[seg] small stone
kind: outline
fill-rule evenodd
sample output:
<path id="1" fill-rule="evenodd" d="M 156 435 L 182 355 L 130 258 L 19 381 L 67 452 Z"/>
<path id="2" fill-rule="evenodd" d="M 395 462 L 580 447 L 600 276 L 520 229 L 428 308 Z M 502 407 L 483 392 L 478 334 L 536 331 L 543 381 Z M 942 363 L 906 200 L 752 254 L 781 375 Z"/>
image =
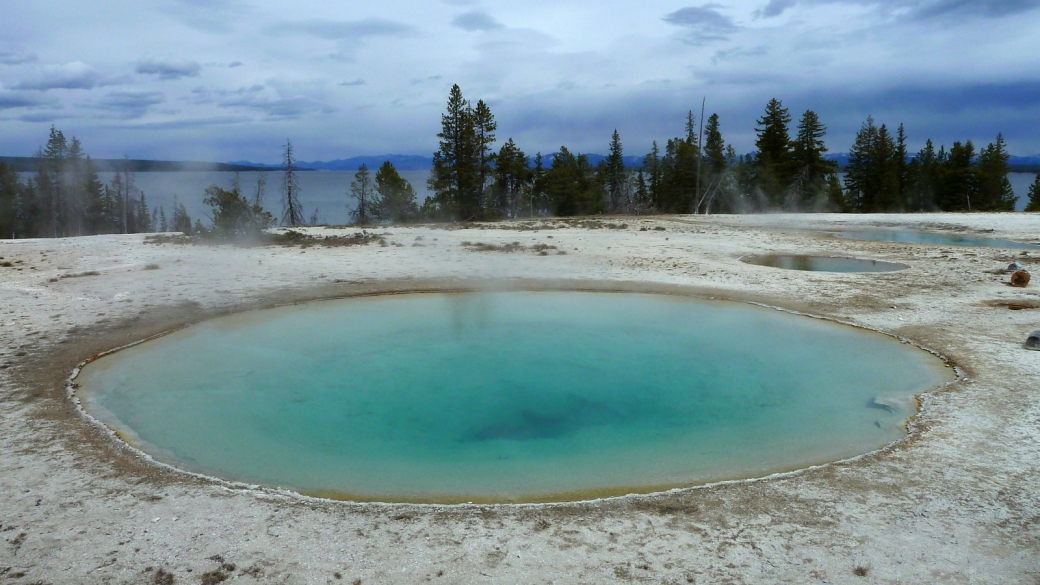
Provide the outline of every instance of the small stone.
<path id="1" fill-rule="evenodd" d="M 1030 334 L 1027 339 L 1024 345 L 1026 349 L 1040 351 L 1040 329 Z"/>

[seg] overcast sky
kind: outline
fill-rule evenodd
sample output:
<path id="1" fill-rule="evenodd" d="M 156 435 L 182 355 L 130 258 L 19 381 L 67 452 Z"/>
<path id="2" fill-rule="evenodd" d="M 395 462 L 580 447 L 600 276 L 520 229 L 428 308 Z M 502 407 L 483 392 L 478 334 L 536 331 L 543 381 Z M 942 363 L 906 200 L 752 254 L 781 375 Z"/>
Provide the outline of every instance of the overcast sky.
<path id="1" fill-rule="evenodd" d="M 171 159 L 279 161 L 279 146 L 291 137 L 302 161 L 382 154 L 431 154 L 449 88 L 456 82 L 470 100 L 485 99 L 498 120 L 500 143 L 510 136 L 527 152 L 555 152 L 561 144 L 578 151 L 604 153 L 613 128 L 618 128 L 627 154 L 644 154 L 652 141 L 681 134 L 686 110 L 699 110 L 702 96 L 707 96 L 707 112 L 720 114 L 724 138 L 743 152 L 753 148 L 755 121 L 769 97 L 781 99 L 795 117 L 810 108 L 828 125 L 831 151 L 847 151 L 855 131 L 868 114 L 893 127 L 904 122 L 914 150 L 929 137 L 943 143 L 967 139 L 989 142 L 1001 130 L 1015 155 L 1040 153 L 1040 0 L 721 0 L 717 3 L 545 0 L 509 2 L 385 0 L 377 2 L 230 0 L 4 0 L 0 22 L 0 154 L 28 156 L 45 140 L 50 124 L 79 137 L 93 156 Z"/>

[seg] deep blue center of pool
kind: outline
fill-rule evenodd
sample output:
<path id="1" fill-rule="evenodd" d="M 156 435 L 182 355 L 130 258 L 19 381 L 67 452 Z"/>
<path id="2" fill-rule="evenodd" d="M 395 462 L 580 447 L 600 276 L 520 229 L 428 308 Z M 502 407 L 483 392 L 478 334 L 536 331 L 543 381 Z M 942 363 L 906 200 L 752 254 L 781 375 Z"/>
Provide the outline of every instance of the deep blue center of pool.
<path id="1" fill-rule="evenodd" d="M 430 501 L 506 501 L 578 498 L 761 475 L 864 453 L 904 436 L 903 422 L 913 413 L 912 396 L 942 383 L 949 375 L 941 362 L 927 353 L 883 335 L 749 305 L 659 295 L 541 292 L 476 294 L 412 294 L 329 301 L 244 313 L 209 321 L 98 360 L 86 368 L 79 379 L 84 407 L 161 461 L 230 479 L 358 499 Z"/>

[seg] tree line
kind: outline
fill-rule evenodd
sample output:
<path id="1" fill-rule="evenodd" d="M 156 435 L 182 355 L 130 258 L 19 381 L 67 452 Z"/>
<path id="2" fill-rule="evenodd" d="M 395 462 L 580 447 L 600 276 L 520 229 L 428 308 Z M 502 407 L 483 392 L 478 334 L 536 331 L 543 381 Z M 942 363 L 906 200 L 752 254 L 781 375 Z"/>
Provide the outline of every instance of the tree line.
<path id="1" fill-rule="evenodd" d="M 971 141 L 955 142 L 949 150 L 930 141 L 914 156 L 907 152 L 907 136 L 901 123 L 895 134 L 869 117 L 857 134 L 842 178 L 837 163 L 827 158 L 826 127 L 814 111 L 805 110 L 792 129 L 793 116 L 778 99 L 770 99 L 756 125 L 755 153 L 740 155 L 724 140 L 718 113 L 698 122 L 692 111 L 687 114 L 683 134 L 663 141 L 663 150 L 655 140 L 637 168 L 625 168 L 621 139 L 615 128 L 604 160 L 593 166 L 588 157 L 562 146 L 547 163 L 539 152 L 529 158 L 510 137 L 495 153 L 497 123 L 487 105 L 480 99 L 474 107 L 456 84 L 450 91 L 428 185 L 433 194 L 420 208 L 420 215 L 428 219 L 474 220 L 534 216 L 563 216 L 605 213 L 737 213 L 770 210 L 856 212 L 952 211 L 1013 211 L 1016 200 L 1008 180 L 1009 156 L 1002 135 L 978 151 Z"/>
<path id="2" fill-rule="evenodd" d="M 663 150 L 655 139 L 637 167 L 625 167 L 623 145 L 616 128 L 611 137 L 606 158 L 594 166 L 587 156 L 562 146 L 546 160 L 540 152 L 530 157 L 510 137 L 495 151 L 497 123 L 488 105 L 480 99 L 474 106 L 455 84 L 450 90 L 427 185 L 432 194 L 419 206 L 414 189 L 387 160 L 373 174 L 362 164 L 346 194 L 355 201 L 350 213 L 355 224 L 587 215 L 603 213 L 739 213 L 769 210 L 859 212 L 948 211 L 1013 211 L 1016 200 L 1007 177 L 1009 156 L 1002 135 L 978 151 L 970 140 L 936 148 L 930 138 L 918 153 L 909 153 L 903 124 L 894 133 L 868 116 L 855 137 L 842 178 L 837 163 L 827 158 L 826 127 L 812 109 L 804 112 L 792 128 L 793 117 L 778 99 L 770 99 L 756 125 L 755 153 L 740 155 L 724 140 L 718 113 L 699 120 L 689 111 L 681 135 L 663 140 Z M 183 204 L 175 201 L 169 217 L 162 207 L 149 209 L 144 192 L 137 188 L 128 156 L 109 182 L 101 183 L 95 165 L 76 136 L 69 140 L 52 126 L 46 145 L 36 151 L 34 175 L 23 184 L 12 169 L 0 163 L 0 238 L 59 237 L 97 234 L 162 232 L 207 233 L 199 218 L 193 224 Z M 217 233 L 239 237 L 280 223 L 263 207 L 267 173 L 261 173 L 252 195 L 245 194 L 236 176 L 230 191 L 213 185 L 206 189 L 203 202 L 213 208 L 212 227 Z M 319 222 L 316 209 L 308 222 L 302 208 L 292 141 L 283 148 L 280 224 L 296 226 Z M 1040 211 L 1040 173 L 1030 188 L 1028 211 Z"/>
<path id="3" fill-rule="evenodd" d="M 23 184 L 12 167 L 0 164 L 0 238 L 62 237 L 119 233 L 144 233 L 156 231 L 192 231 L 192 224 L 183 205 L 175 202 L 171 218 L 160 208 L 149 209 L 144 191 L 137 188 L 128 156 L 107 185 L 102 183 L 91 157 L 84 152 L 82 144 L 75 136 L 69 141 L 61 131 L 52 126 L 46 145 L 39 149 L 34 159 L 36 169 L 31 178 Z"/>

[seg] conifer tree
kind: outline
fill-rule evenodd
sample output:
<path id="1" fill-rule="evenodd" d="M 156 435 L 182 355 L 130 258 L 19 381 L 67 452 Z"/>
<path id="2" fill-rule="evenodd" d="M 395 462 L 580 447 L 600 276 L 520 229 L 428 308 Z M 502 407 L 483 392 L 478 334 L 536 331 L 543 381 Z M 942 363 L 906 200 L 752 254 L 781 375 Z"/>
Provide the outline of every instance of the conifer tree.
<path id="1" fill-rule="evenodd" d="M 1028 193 L 1028 202 L 1025 211 L 1034 212 L 1040 212 L 1040 172 L 1035 177 L 1033 182 L 1030 186 Z"/>
<path id="2" fill-rule="evenodd" d="M 375 193 L 378 197 L 373 199 L 372 206 L 373 215 L 377 218 L 395 223 L 402 223 L 410 220 L 417 215 L 418 209 L 415 200 L 415 192 L 409 182 L 402 177 L 390 161 L 384 161 L 375 175 Z"/>
<path id="3" fill-rule="evenodd" d="M 372 199 L 372 192 L 371 177 L 366 165 L 362 163 L 355 175 L 354 180 L 350 186 L 350 194 L 356 200 L 357 204 L 350 214 L 355 225 L 363 226 L 368 224 L 373 215 L 371 207 Z"/>
<path id="4" fill-rule="evenodd" d="M 979 176 L 978 169 L 974 167 L 976 152 L 971 140 L 962 143 L 958 141 L 954 142 L 948 153 L 940 148 L 940 181 L 939 204 L 942 209 L 948 211 L 970 211 L 977 209 L 979 184 Z"/>
<path id="5" fill-rule="evenodd" d="M 136 233 L 150 233 L 154 230 L 152 229 L 151 216 L 146 201 L 144 192 L 140 191 L 140 197 L 137 203 L 137 207 L 135 215 L 137 219 Z"/>
<path id="6" fill-rule="evenodd" d="M 497 124 L 489 108 L 481 99 L 470 114 L 472 119 L 473 135 L 472 141 L 476 151 L 474 158 L 476 181 L 475 201 L 469 202 L 473 209 L 474 217 L 483 218 L 485 209 L 484 195 L 488 180 L 492 173 L 492 168 L 491 164 L 494 159 L 492 147 L 496 140 L 495 135 Z"/>
<path id="7" fill-rule="evenodd" d="M 757 138 L 755 144 L 757 149 L 756 162 L 759 167 L 757 171 L 759 185 L 772 204 L 777 205 L 781 203 L 787 185 L 791 176 L 791 142 L 788 129 L 791 119 L 789 112 L 778 99 L 773 98 L 767 103 L 763 117 L 757 120 L 756 132 Z"/>
<path id="8" fill-rule="evenodd" d="M 646 204 L 652 208 L 657 206 L 660 196 L 661 182 L 662 178 L 659 147 L 656 141 L 653 141 L 651 151 L 644 158 L 643 167 L 646 171 L 648 186 L 648 198 Z"/>
<path id="9" fill-rule="evenodd" d="M 979 172 L 979 190 L 976 210 L 984 211 L 1014 211 L 1017 200 L 1007 176 L 1010 170 L 1008 162 L 1009 156 L 1002 134 L 998 133 L 995 141 L 980 151 L 976 164 Z"/>
<path id="10" fill-rule="evenodd" d="M 900 123 L 896 135 L 894 160 L 897 186 L 897 194 L 896 198 L 899 203 L 900 210 L 906 210 L 910 204 L 910 199 L 909 192 L 911 180 L 909 175 L 908 154 L 904 124 Z"/>
<path id="11" fill-rule="evenodd" d="M 168 224 L 164 209 L 161 205 L 159 208 L 158 223 L 159 232 L 164 233 L 168 231 Z"/>
<path id="12" fill-rule="evenodd" d="M 828 176 L 837 171 L 837 165 L 823 156 L 828 150 L 822 138 L 826 135 L 826 128 L 820 121 L 816 113 L 808 109 L 802 116 L 798 124 L 796 136 L 792 144 L 791 155 L 791 165 L 794 172 L 801 175 L 804 180 L 801 187 L 800 199 L 802 204 L 807 204 L 824 192 L 829 182 Z"/>
<path id="13" fill-rule="evenodd" d="M 454 216 L 461 219 L 472 219 L 477 211 L 474 205 L 477 178 L 473 176 L 473 156 L 476 151 L 474 144 L 473 122 L 467 102 L 463 98 L 461 90 L 457 84 L 450 89 L 446 111 L 441 118 L 441 130 L 438 134 L 440 148 L 434 153 L 433 165 L 428 183 L 429 189 L 434 192 L 433 200 L 429 202 L 432 210 L 442 216 Z"/>
<path id="14" fill-rule="evenodd" d="M 618 211 L 626 207 L 629 202 L 624 200 L 627 196 L 626 189 L 628 181 L 623 158 L 623 150 L 619 135 L 615 127 L 610 143 L 608 155 L 605 160 L 606 180 L 607 188 L 610 200 L 610 207 L 612 211 Z"/>
<path id="15" fill-rule="evenodd" d="M 726 146 L 721 134 L 718 114 L 712 114 L 708 119 L 705 129 L 704 148 L 704 154 L 708 164 L 707 169 L 709 175 L 721 175 L 728 167 L 726 156 Z"/>
<path id="16" fill-rule="evenodd" d="M 22 187 L 15 172 L 4 164 L 0 162 L 0 238 L 15 238 L 21 228 L 18 213 L 19 193 Z"/>
<path id="17" fill-rule="evenodd" d="M 549 206 L 544 192 L 545 180 L 545 171 L 542 154 L 538 151 L 534 159 L 535 163 L 531 178 L 529 217 L 534 217 L 535 213 L 544 214 L 548 212 Z"/>
<path id="18" fill-rule="evenodd" d="M 500 217 L 520 217 L 521 208 L 528 214 L 531 204 L 529 197 L 533 175 L 529 159 L 524 152 L 517 147 L 511 137 L 501 148 L 495 157 L 494 182 L 492 189 L 492 200 L 494 213 Z"/>

